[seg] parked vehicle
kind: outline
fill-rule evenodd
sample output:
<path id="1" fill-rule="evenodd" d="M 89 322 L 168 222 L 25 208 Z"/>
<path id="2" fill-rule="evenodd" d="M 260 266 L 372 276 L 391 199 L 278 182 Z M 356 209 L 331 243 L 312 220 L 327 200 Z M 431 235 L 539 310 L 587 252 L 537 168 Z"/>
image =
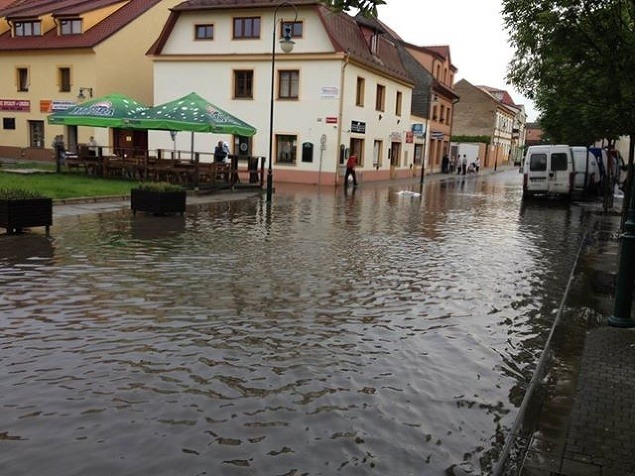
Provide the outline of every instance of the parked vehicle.
<path id="1" fill-rule="evenodd" d="M 594 154 L 590 152 L 586 146 L 572 146 L 571 149 L 573 154 L 575 174 L 574 179 L 574 192 L 587 193 L 597 193 L 600 182 L 600 169 L 596 158 Z"/>
<path id="2" fill-rule="evenodd" d="M 539 145 L 528 147 L 525 157 L 523 169 L 523 198 L 529 198 L 536 195 L 552 195 L 570 197 L 573 189 L 575 171 L 572 151 L 569 145 Z"/>
<path id="3" fill-rule="evenodd" d="M 626 164 L 620 154 L 617 151 L 611 159 L 606 149 L 599 147 L 589 147 L 589 152 L 593 154 L 597 160 L 600 172 L 600 189 L 605 186 L 604 182 L 610 180 L 609 190 L 616 185 L 621 188 L 626 180 L 627 170 Z M 610 178 L 609 178 L 606 171 L 610 172 Z"/>

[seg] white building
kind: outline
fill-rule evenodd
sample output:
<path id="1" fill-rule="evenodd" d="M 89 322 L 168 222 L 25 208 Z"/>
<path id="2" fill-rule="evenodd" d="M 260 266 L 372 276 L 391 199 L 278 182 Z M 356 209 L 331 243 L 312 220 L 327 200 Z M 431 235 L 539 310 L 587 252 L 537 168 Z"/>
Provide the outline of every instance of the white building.
<path id="1" fill-rule="evenodd" d="M 164 103 L 194 91 L 212 103 L 254 126 L 258 132 L 251 138 L 195 134 L 195 150 L 211 152 L 217 140 L 228 140 L 233 153 L 268 157 L 273 75 L 273 163 L 275 181 L 283 182 L 336 184 L 348 154 L 356 153 L 359 163 L 358 174 L 363 182 L 413 176 L 414 144 L 424 139 L 413 133 L 410 109 L 413 83 L 399 58 L 395 46 L 370 24 L 343 13 L 334 13 L 315 0 L 296 0 L 290 5 L 273 3 L 269 0 L 195 0 L 185 2 L 174 8 L 160 36 L 148 53 L 154 61 L 154 104 Z M 149 149 L 172 149 L 174 144 L 168 132 L 152 131 L 149 136 Z M 284 54 L 277 43 L 287 25 L 291 30 L 294 50 Z M 176 148 L 186 150 L 190 149 L 190 133 L 177 133 Z M 272 48 L 275 43 L 275 70 L 272 74 Z"/>

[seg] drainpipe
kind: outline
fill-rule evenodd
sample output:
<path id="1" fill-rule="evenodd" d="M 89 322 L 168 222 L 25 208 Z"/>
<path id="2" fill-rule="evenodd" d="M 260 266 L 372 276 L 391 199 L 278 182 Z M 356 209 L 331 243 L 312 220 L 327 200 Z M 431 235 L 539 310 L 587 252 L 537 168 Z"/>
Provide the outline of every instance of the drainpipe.
<path id="1" fill-rule="evenodd" d="M 345 53 L 344 63 L 341 68 L 340 81 L 340 87 L 338 119 L 337 141 L 336 146 L 336 160 L 335 179 L 334 184 L 338 186 L 338 182 L 339 176 L 338 177 L 339 166 L 339 155 L 340 145 L 342 137 L 342 131 L 343 125 L 342 121 L 343 117 L 343 113 L 344 103 L 343 105 L 344 90 L 345 70 L 349 62 L 350 57 L 349 53 Z"/>

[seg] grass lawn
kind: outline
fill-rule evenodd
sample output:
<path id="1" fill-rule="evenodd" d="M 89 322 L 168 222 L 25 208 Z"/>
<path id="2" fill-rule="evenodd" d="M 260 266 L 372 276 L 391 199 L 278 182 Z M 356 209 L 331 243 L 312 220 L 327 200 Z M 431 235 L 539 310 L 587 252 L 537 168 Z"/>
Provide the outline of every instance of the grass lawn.
<path id="1" fill-rule="evenodd" d="M 81 197 L 90 197 L 116 195 L 128 195 L 137 182 L 131 181 L 97 178 L 88 176 L 81 173 L 72 173 L 64 172 L 60 174 L 50 173 L 35 173 L 22 175 L 3 171 L 3 169 L 14 168 L 25 168 L 25 166 L 17 167 L 18 164 L 4 164 L 0 169 L 0 188 L 23 189 L 37 192 L 49 198 L 55 199 Z M 49 169 L 49 164 L 37 164 L 34 168 Z M 56 169 L 53 164 L 52 170 Z"/>

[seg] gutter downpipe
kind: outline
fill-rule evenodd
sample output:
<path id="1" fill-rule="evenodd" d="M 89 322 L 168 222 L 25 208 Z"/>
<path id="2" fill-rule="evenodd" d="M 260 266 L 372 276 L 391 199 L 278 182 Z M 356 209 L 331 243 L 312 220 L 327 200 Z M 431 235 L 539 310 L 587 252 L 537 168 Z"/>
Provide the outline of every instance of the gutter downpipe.
<path id="1" fill-rule="evenodd" d="M 345 73 L 346 68 L 349 63 L 350 54 L 347 51 L 344 58 L 344 63 L 341 68 L 340 81 L 339 107 L 338 116 L 339 118 L 338 123 L 338 127 L 336 149 L 335 153 L 336 157 L 335 178 L 334 185 L 337 186 L 339 179 L 338 173 L 339 169 L 339 153 L 342 134 L 343 122 L 342 124 L 343 112 L 343 97 Z"/>

